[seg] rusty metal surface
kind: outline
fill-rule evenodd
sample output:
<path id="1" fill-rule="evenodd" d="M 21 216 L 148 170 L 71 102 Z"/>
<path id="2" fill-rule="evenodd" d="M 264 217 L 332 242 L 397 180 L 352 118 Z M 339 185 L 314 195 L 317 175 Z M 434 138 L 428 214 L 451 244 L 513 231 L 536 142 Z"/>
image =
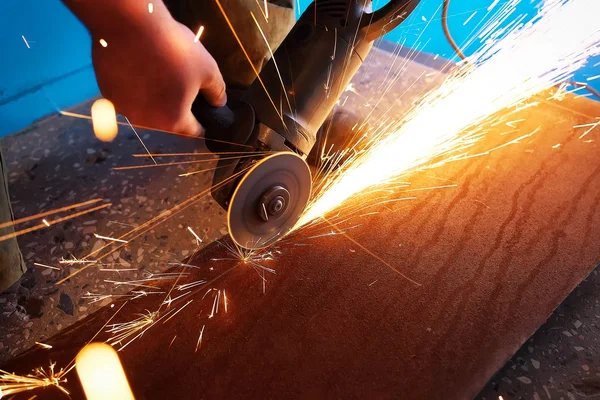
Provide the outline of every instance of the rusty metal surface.
<path id="1" fill-rule="evenodd" d="M 181 312 L 164 324 L 159 322 L 120 353 L 134 391 L 138 399 L 171 398 L 431 398 L 460 399 L 473 397 L 600 260 L 600 166 L 598 143 L 582 141 L 572 127 L 600 114 L 600 106 L 589 101 L 570 98 L 559 104 L 545 103 L 522 112 L 526 130 L 542 129 L 527 142 L 506 147 L 487 156 L 457 162 L 411 177 L 413 188 L 428 187 L 440 180 L 457 183 L 457 187 L 421 192 L 415 200 L 372 216 L 356 216 L 338 227 L 358 226 L 342 235 L 311 237 L 335 228 L 323 227 L 297 233 L 279 246 L 280 254 L 264 265 L 276 269 L 276 275 L 267 274 L 266 294 L 262 294 L 262 281 L 255 271 L 236 260 L 217 260 L 232 257 L 219 242 L 211 244 L 190 261 L 198 266 L 186 280 L 207 279 L 211 282 L 171 307 L 179 307 L 193 299 Z M 120 306 L 119 302 L 114 308 L 106 307 L 47 342 L 55 347 L 51 350 L 31 349 L 3 367 L 21 373 L 52 360 L 64 366 Z M 122 322 L 135 318 L 136 313 L 156 309 L 163 298 L 149 297 L 127 303 L 112 320 Z M 226 289 L 230 308 L 209 318 L 213 300 L 207 288 Z M 73 374 L 67 385 L 77 399 L 81 393 Z M 206 326 L 200 350 L 195 352 L 200 330 Z M 419 283 L 420 287 L 401 276 L 399 272 Z M 49 388 L 43 397 L 59 393 Z"/>

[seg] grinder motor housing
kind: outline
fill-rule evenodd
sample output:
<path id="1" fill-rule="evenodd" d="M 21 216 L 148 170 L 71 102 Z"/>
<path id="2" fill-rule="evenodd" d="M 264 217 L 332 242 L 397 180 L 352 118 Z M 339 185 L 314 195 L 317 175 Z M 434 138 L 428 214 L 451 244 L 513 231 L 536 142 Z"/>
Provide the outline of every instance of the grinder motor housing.
<path id="1" fill-rule="evenodd" d="M 292 151 L 305 158 L 316 142 L 318 131 L 370 51 L 373 41 L 397 26 L 406 19 L 418 4 L 419 0 L 392 0 L 380 9 L 371 13 L 371 0 L 319 0 L 309 5 L 274 54 L 274 58 L 265 65 L 258 78 L 248 87 L 239 100 L 230 101 L 227 106 L 220 108 L 210 107 L 200 95 L 192 109 L 197 118 L 207 129 L 207 146 L 213 153 L 229 153 L 220 159 L 214 174 L 212 196 L 226 210 L 236 183 L 235 174 L 255 160 L 247 155 L 254 150 L 259 158 L 267 152 L 282 151 Z M 235 152 L 245 156 L 236 159 L 232 157 Z"/>

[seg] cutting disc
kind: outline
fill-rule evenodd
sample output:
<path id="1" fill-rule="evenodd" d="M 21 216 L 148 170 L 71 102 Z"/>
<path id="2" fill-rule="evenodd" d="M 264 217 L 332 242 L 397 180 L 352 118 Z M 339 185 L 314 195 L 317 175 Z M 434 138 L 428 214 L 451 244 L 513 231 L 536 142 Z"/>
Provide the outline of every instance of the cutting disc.
<path id="1" fill-rule="evenodd" d="M 249 249 L 257 249 L 267 247 L 289 232 L 297 222 L 309 199 L 311 191 L 311 174 L 306 162 L 296 154 L 291 152 L 280 152 L 264 158 L 254 164 L 242 178 L 235 190 L 230 202 L 227 217 L 229 232 L 234 242 L 240 246 Z"/>

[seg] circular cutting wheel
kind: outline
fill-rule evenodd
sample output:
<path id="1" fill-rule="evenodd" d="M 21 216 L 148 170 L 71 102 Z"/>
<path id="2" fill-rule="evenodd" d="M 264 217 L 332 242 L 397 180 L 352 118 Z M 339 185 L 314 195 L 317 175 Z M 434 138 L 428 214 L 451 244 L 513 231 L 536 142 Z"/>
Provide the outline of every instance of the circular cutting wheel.
<path id="1" fill-rule="evenodd" d="M 230 202 L 227 218 L 229 232 L 234 242 L 240 246 L 249 249 L 257 249 L 267 247 L 289 232 L 297 222 L 309 199 L 311 191 L 311 174 L 306 162 L 293 152 L 280 152 L 262 159 L 253 165 L 240 181 L 234 192 Z"/>

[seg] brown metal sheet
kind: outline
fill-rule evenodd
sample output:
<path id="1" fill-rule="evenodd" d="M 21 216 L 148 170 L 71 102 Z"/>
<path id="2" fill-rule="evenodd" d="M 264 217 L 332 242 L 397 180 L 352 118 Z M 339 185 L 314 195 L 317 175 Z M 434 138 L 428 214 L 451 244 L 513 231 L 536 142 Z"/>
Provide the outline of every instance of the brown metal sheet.
<path id="1" fill-rule="evenodd" d="M 349 398 L 459 399 L 472 398 L 600 260 L 600 149 L 597 141 L 580 140 L 574 125 L 586 123 L 600 114 L 600 106 L 588 100 L 569 98 L 559 104 L 545 103 L 522 112 L 524 133 L 542 127 L 529 141 L 504 148 L 485 156 L 457 162 L 411 177 L 412 188 L 426 188 L 443 181 L 457 183 L 456 187 L 418 192 L 416 200 L 381 209 L 379 214 L 353 218 L 337 227 L 352 228 L 343 235 L 315 236 L 336 230 L 326 225 L 294 235 L 281 244 L 274 260 L 264 262 L 277 273 L 264 275 L 268 281 L 263 295 L 261 274 L 233 258 L 221 244 L 214 242 L 189 262 L 199 266 L 186 281 L 207 279 L 211 282 L 171 305 L 176 308 L 194 300 L 166 323 L 159 322 L 120 353 L 134 392 L 139 399 L 178 398 Z M 31 349 L 2 368 L 24 373 L 51 360 L 65 366 L 121 305 L 117 304 L 92 315 L 51 340 L 52 350 Z M 111 322 L 122 322 L 135 318 L 137 313 L 157 308 L 163 297 L 151 296 L 127 303 Z M 229 302 L 227 314 L 223 309 L 209 319 L 214 302 L 210 288 L 225 289 Z M 74 373 L 66 385 L 77 399 L 82 395 Z M 57 390 L 36 391 L 40 398 L 61 396 Z M 199 351 L 195 351 L 202 326 L 206 327 Z M 489 141 L 499 140 L 499 135 L 490 135 Z M 594 140 L 597 131 L 587 137 Z"/>

